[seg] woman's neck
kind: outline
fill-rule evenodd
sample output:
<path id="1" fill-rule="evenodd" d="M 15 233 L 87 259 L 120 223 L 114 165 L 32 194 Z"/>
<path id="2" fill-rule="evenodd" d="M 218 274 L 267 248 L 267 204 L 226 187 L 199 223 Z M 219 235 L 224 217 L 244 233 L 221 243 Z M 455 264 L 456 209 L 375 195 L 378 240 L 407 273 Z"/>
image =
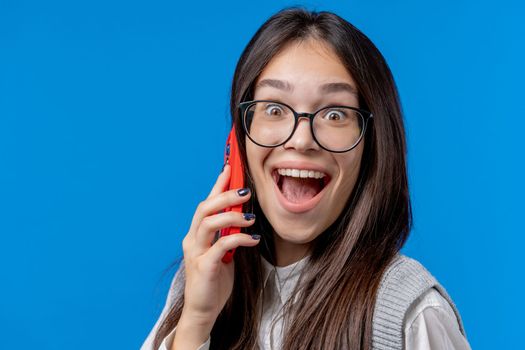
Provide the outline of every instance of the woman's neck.
<path id="1" fill-rule="evenodd" d="M 310 251 L 311 243 L 299 244 L 288 242 L 281 239 L 278 235 L 274 234 L 274 240 L 276 256 L 276 266 L 281 267 L 290 265 L 300 260 L 309 255 Z"/>

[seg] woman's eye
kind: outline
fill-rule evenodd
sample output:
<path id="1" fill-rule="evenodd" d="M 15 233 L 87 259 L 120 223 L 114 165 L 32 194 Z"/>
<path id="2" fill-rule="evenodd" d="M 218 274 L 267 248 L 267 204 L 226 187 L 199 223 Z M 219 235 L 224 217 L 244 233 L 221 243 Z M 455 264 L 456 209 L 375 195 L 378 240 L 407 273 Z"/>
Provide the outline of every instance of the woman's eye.
<path id="1" fill-rule="evenodd" d="M 266 113 L 271 116 L 279 116 L 281 115 L 283 111 L 281 107 L 276 105 L 270 105 L 266 107 Z"/>
<path id="2" fill-rule="evenodd" d="M 330 110 L 325 113 L 324 118 L 328 120 L 339 121 L 345 119 L 346 116 L 344 112 L 337 110 Z"/>

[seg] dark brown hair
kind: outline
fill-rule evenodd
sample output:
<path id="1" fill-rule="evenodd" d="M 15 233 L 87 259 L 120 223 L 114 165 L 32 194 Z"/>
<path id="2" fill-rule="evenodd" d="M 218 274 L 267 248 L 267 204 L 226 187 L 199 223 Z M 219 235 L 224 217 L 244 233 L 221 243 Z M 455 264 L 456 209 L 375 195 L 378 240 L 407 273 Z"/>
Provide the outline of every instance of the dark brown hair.
<path id="1" fill-rule="evenodd" d="M 411 227 L 412 215 L 409 196 L 406 166 L 406 147 L 402 115 L 397 90 L 391 73 L 382 55 L 367 37 L 347 21 L 330 12 L 311 12 L 301 8 L 288 8 L 277 13 L 265 22 L 247 45 L 238 62 L 233 80 L 230 105 L 242 155 L 246 165 L 245 139 L 237 107 L 239 102 L 252 99 L 256 80 L 269 61 L 288 44 L 311 39 L 320 40 L 334 50 L 357 84 L 360 107 L 371 111 L 375 117 L 367 130 L 358 180 L 339 218 L 314 241 L 310 259 L 295 290 L 300 296 L 294 304 L 287 303 L 285 311 L 286 318 L 282 349 L 369 349 L 372 345 L 372 321 L 376 295 L 384 270 L 406 241 Z M 248 209 L 256 213 L 258 220 L 249 230 L 263 235 L 261 243 L 255 248 L 238 248 L 235 257 L 235 278 L 233 292 L 214 325 L 211 336 L 211 349 L 257 349 L 257 342 L 260 312 L 257 306 L 262 296 L 262 276 L 261 255 L 274 264 L 273 229 L 262 213 L 255 191 Z M 155 348 L 176 325 L 181 315 L 184 298 L 180 294 L 155 336 Z M 248 186 L 254 188 L 247 172 Z"/>

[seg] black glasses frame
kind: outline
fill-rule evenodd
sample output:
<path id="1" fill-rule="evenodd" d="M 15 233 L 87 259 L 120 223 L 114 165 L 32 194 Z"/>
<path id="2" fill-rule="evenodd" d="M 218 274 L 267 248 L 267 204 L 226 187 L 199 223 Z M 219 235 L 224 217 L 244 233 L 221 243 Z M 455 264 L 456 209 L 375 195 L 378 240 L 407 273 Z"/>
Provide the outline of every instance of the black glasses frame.
<path id="1" fill-rule="evenodd" d="M 240 111 L 240 114 L 244 131 L 250 140 L 259 146 L 269 148 L 279 147 L 289 141 L 293 136 L 296 130 L 300 118 L 305 118 L 309 119 L 311 133 L 316 143 L 324 150 L 334 153 L 344 153 L 350 151 L 358 145 L 362 139 L 366 131 L 368 122 L 369 119 L 373 118 L 373 114 L 366 110 L 354 107 L 341 105 L 331 105 L 323 107 L 312 113 L 303 112 L 301 113 L 297 112 L 290 106 L 284 103 L 273 100 L 253 100 L 239 103 L 238 107 Z M 360 135 L 356 142 L 349 148 L 341 151 L 336 151 L 326 148 L 318 141 L 313 129 L 313 121 L 316 115 L 321 111 L 328 108 L 347 108 L 358 112 L 363 120 L 363 127 Z M 271 145 L 271 146 L 258 143 L 251 137 L 245 121 L 246 117 L 246 113 L 250 107 L 259 102 L 272 102 L 289 108 L 292 112 L 295 118 L 293 130 L 289 136 L 282 142 L 276 145 Z"/>

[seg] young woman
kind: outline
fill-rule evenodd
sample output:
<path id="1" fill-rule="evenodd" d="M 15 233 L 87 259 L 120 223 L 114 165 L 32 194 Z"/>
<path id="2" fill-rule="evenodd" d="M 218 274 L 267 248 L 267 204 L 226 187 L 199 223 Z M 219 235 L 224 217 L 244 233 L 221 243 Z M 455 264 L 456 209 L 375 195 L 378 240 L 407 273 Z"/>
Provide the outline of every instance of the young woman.
<path id="1" fill-rule="evenodd" d="M 392 75 L 381 54 L 364 34 L 335 14 L 293 8 L 281 11 L 264 23 L 246 47 L 236 67 L 231 94 L 231 112 L 245 169 L 246 188 L 223 191 L 231 174 L 230 165 L 225 166 L 210 194 L 197 208 L 190 228 L 183 242 L 184 259 L 174 278 L 164 310 L 142 348 L 151 349 L 469 349 L 459 313 L 445 290 L 420 263 L 398 253 L 408 237 L 411 226 L 411 211 L 407 181 L 405 138 L 400 104 Z M 215 232 L 229 226 L 243 227 L 244 233 L 222 237 L 214 243 Z M 220 210 L 244 203 L 244 214 Z M 233 263 L 222 263 L 222 257 L 236 247 Z"/>

